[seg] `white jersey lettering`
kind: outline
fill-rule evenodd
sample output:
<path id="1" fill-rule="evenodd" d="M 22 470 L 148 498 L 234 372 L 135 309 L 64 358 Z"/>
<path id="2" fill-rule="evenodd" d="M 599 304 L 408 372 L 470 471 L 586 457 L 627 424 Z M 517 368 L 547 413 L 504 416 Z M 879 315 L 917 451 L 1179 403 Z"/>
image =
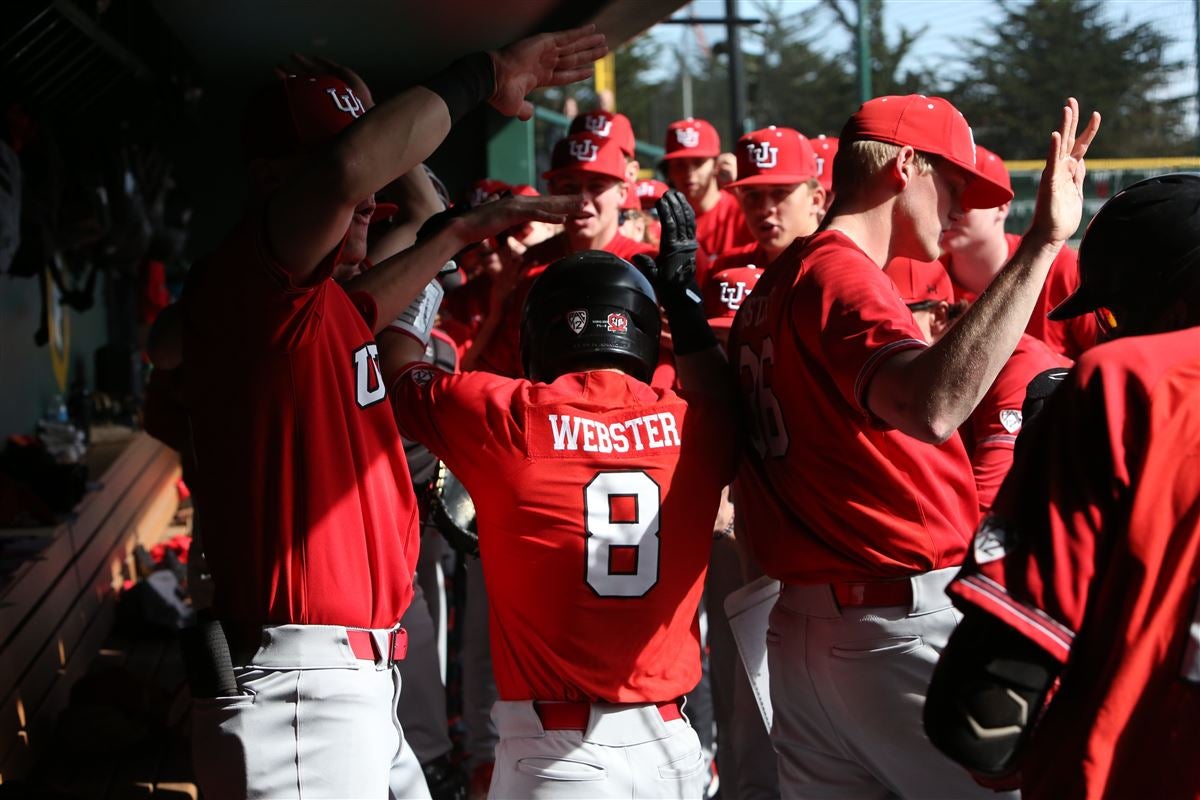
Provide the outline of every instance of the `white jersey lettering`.
<path id="1" fill-rule="evenodd" d="M 549 415 L 549 420 L 551 425 L 555 450 L 578 450 L 579 419 L 564 415 L 561 419 L 563 424 L 559 425 L 560 416 L 556 415 Z"/>
<path id="2" fill-rule="evenodd" d="M 569 415 L 546 415 L 551 429 L 554 451 L 581 451 L 591 453 L 622 453 L 682 446 L 676 418 L 672 412 L 659 412 L 623 421 L 610 423 Z"/>

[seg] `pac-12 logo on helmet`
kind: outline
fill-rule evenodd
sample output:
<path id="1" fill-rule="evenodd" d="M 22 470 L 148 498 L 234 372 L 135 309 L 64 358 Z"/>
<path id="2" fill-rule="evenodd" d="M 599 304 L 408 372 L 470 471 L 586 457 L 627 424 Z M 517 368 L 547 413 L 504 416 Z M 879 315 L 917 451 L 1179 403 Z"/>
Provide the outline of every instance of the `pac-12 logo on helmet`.
<path id="1" fill-rule="evenodd" d="M 585 327 L 588 319 L 588 313 L 586 309 L 579 309 L 568 312 L 567 317 L 568 326 L 576 335 L 581 334 Z"/>
<path id="2" fill-rule="evenodd" d="M 338 109 L 349 114 L 356 119 L 362 116 L 365 111 L 362 101 L 353 93 L 353 90 L 347 87 L 345 93 L 339 93 L 336 89 L 332 88 L 326 89 L 327 93 L 330 95 Z"/>
<path id="3" fill-rule="evenodd" d="M 587 115 L 584 119 L 584 126 L 586 130 L 602 137 L 609 137 L 611 133 L 612 120 L 598 115 Z"/>
<path id="4" fill-rule="evenodd" d="M 747 148 L 756 165 L 760 169 L 770 169 L 776 167 L 777 159 L 778 147 L 772 146 L 767 142 L 756 143 L 752 143 L 747 144 Z"/>
<path id="5" fill-rule="evenodd" d="M 614 312 L 609 314 L 607 318 L 607 328 L 609 332 L 620 333 L 625 333 L 628 329 L 629 322 L 626 315 L 618 312 Z"/>
<path id="6" fill-rule="evenodd" d="M 583 140 L 569 142 L 569 154 L 576 160 L 582 162 L 592 162 L 596 160 L 598 152 L 598 145 L 594 142 Z"/>
<path id="7" fill-rule="evenodd" d="M 699 130 L 691 127 L 676 129 L 675 133 L 678 143 L 685 148 L 694 148 L 699 145 L 700 135 Z"/>

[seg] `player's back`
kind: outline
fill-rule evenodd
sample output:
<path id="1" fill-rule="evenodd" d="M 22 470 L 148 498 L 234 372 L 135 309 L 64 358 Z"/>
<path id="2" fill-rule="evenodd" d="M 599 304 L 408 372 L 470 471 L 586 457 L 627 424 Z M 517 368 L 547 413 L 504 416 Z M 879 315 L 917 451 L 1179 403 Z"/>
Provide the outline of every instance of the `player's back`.
<path id="1" fill-rule="evenodd" d="M 462 481 L 476 502 L 481 552 L 490 604 L 494 667 L 501 700 L 593 700 L 624 703 L 669 701 L 692 689 L 700 677 L 697 608 L 709 555 L 712 528 L 721 489 L 732 478 L 734 443 L 720 414 L 701 400 L 690 403 L 669 390 L 655 389 L 621 372 L 604 370 L 564 375 L 548 385 L 478 373 L 426 376 L 397 382 L 397 405 L 404 430 L 430 443 Z M 430 416 L 410 412 L 423 407 Z"/>
<path id="2" fill-rule="evenodd" d="M 1200 791 L 1200 763 L 1194 758 L 1200 735 L 1200 611 L 1195 579 L 1200 573 L 1200 360 L 1200 327 L 1170 333 L 1117 340 L 1088 351 L 1080 360 L 1074 382 L 1088 401 L 1071 412 L 1082 415 L 1080 440 L 1093 439 L 1101 470 L 1090 483 L 1091 504 L 1061 509 L 1063 522 L 1082 532 L 1063 543 L 1057 538 L 1054 558 L 1076 561 L 1081 554 L 1069 541 L 1095 541 L 1080 579 L 1091 582 L 1086 592 L 1076 595 L 1087 608 L 1074 642 L 1062 689 L 1051 705 L 1033 746 L 1052 749 L 1052 758 L 1039 759 L 1027 785 L 1037 787 L 1037 797 L 1193 797 Z M 1063 763 L 1084 763 L 1083 777 L 1063 775 Z"/>

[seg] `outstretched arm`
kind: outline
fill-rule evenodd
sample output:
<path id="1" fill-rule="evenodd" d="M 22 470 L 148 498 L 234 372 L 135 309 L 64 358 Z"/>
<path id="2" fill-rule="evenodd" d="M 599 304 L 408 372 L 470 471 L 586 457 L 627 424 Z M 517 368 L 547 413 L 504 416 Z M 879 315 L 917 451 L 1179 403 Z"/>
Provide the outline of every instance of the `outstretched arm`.
<path id="1" fill-rule="evenodd" d="M 1100 126 L 1100 115 L 1094 112 L 1084 130 L 1078 134 L 1079 110 L 1077 101 L 1071 97 L 1063 110 L 1060 129 L 1052 133 L 1047 161 L 1042 175 L 1033 223 L 1011 260 L 953 328 L 933 346 L 925 350 L 902 350 L 881 366 L 867 390 L 866 403 L 872 413 L 899 430 L 923 441 L 938 442 L 947 440 L 976 407 L 1012 353 L 1028 323 L 1052 262 L 1081 221 L 1083 203 L 1084 157 Z"/>
<path id="2" fill-rule="evenodd" d="M 592 25 L 573 30 L 530 37 L 496 52 L 462 58 L 444 72 L 371 109 L 320 152 L 307 158 L 274 192 L 267 206 L 266 240 L 276 261 L 298 282 L 304 282 L 323 258 L 338 245 L 350 224 L 354 209 L 372 193 L 419 165 L 443 141 L 454 120 L 480 101 L 488 100 L 499 112 L 525 119 L 532 117 L 532 105 L 524 98 L 539 86 L 557 85 L 584 79 L 591 74 L 590 64 L 606 52 L 603 36 L 595 33 Z"/>
<path id="3" fill-rule="evenodd" d="M 376 333 L 400 315 L 453 256 L 467 246 L 493 236 L 513 226 L 532 221 L 561 223 L 568 217 L 582 214 L 582 198 L 578 195 L 511 197 L 485 204 L 460 215 L 446 212 L 450 221 L 432 235 L 355 278 L 347 287 L 350 291 L 361 291 L 370 294 L 376 305 Z"/>

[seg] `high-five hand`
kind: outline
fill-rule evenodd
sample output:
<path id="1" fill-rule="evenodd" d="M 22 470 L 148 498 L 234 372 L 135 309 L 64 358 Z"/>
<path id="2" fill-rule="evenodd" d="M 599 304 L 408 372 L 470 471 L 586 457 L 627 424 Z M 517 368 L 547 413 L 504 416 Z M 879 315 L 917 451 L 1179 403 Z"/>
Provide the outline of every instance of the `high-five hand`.
<path id="1" fill-rule="evenodd" d="M 1086 172 L 1084 157 L 1099 129 L 1101 119 L 1099 112 L 1093 112 L 1084 130 L 1077 134 L 1080 113 L 1077 100 L 1071 97 L 1063 108 L 1061 127 L 1052 133 L 1046 163 L 1039 185 L 1035 210 L 1030 232 L 1043 241 L 1056 244 L 1064 242 L 1076 232 L 1081 221 L 1083 204 L 1083 183 Z"/>
<path id="2" fill-rule="evenodd" d="M 495 68 L 496 90 L 490 100 L 491 105 L 502 114 L 528 120 L 533 116 L 533 106 L 526 98 L 535 88 L 567 84 L 586 79 L 594 73 L 590 65 L 608 52 L 604 35 L 596 33 L 594 25 L 587 25 L 573 30 L 542 34 L 521 40 L 491 54 Z"/>

